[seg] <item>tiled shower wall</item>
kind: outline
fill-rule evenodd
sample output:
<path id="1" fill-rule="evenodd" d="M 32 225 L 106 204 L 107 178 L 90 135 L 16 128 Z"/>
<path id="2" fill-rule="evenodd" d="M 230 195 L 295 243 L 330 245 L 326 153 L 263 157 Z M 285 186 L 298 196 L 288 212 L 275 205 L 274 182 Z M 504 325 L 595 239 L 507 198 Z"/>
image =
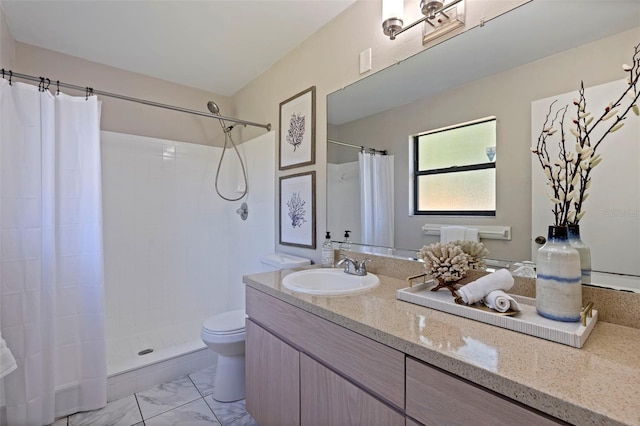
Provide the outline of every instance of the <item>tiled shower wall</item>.
<path id="1" fill-rule="evenodd" d="M 241 202 L 226 202 L 216 195 L 214 187 L 216 168 L 223 149 L 198 145 L 102 131 L 103 205 L 107 341 L 110 372 L 129 357 L 135 357 L 137 352 L 148 347 L 168 346 L 199 339 L 200 326 L 206 317 L 233 308 L 243 307 L 243 286 L 240 279 L 242 274 L 254 272 L 259 268 L 258 256 L 274 249 L 274 198 L 275 138 L 273 132 L 239 146 L 248 164 L 250 195 L 241 201 L 248 201 L 250 210 L 249 220 L 243 222 L 235 212 Z M 219 189 L 236 198 L 238 185 L 243 185 L 235 152 L 228 149 L 221 171 Z"/>
<path id="2" fill-rule="evenodd" d="M 332 240 L 339 241 L 343 240 L 344 230 L 350 230 L 351 241 L 362 241 L 361 234 L 360 197 L 359 166 L 358 161 L 338 164 L 330 163 L 327 164 L 327 211 L 332 212 L 328 216 L 328 220 L 327 231 L 331 232 Z"/>

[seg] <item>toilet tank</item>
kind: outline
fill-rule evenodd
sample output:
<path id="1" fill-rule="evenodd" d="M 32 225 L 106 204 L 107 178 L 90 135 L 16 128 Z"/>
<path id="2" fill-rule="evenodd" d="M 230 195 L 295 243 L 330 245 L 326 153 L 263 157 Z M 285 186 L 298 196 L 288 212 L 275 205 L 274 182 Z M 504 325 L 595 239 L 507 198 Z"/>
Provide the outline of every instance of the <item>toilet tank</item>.
<path id="1" fill-rule="evenodd" d="M 273 271 L 283 269 L 288 269 L 310 265 L 311 263 L 310 259 L 306 259 L 301 257 L 283 253 L 271 253 L 260 257 L 262 272 Z"/>

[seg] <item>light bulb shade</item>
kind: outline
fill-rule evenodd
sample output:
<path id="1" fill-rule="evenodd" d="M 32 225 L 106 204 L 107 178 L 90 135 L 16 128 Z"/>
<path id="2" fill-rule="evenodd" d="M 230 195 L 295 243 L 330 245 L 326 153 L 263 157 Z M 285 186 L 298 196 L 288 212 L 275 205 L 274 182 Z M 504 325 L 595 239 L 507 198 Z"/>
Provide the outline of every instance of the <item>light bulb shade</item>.
<path id="1" fill-rule="evenodd" d="M 402 29 L 403 24 L 404 6 L 404 0 L 382 0 L 382 25 L 384 34 L 388 36 L 393 40 L 395 37 L 394 33 Z"/>
<path id="2" fill-rule="evenodd" d="M 404 10 L 404 0 L 382 0 L 382 18 L 383 22 L 389 19 L 403 20 Z"/>

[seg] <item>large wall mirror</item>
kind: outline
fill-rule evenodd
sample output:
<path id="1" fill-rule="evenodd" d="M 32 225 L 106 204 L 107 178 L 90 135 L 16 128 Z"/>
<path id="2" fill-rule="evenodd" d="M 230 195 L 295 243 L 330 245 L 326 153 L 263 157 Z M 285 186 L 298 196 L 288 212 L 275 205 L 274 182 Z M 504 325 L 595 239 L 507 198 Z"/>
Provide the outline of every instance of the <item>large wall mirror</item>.
<path id="1" fill-rule="evenodd" d="M 427 223 L 476 226 L 509 226 L 511 239 L 482 239 L 491 257 L 510 263 L 531 259 L 536 247 L 532 242 L 542 231 L 532 224 L 532 210 L 537 211 L 550 200 L 532 198 L 532 177 L 543 172 L 532 167 L 531 137 L 539 131 L 532 122 L 532 102 L 577 90 L 582 80 L 586 86 L 595 86 L 626 78 L 621 64 L 630 62 L 636 45 L 640 42 L 640 3 L 633 1 L 602 2 L 582 1 L 532 1 L 385 69 L 328 96 L 327 191 L 327 227 L 336 241 L 341 240 L 344 230 L 350 230 L 352 243 L 362 242 L 361 186 L 358 159 L 360 150 L 343 144 L 388 153 L 391 181 L 390 199 L 385 214 L 392 226 L 392 238 L 373 245 L 380 246 L 380 253 L 415 253 L 421 246 L 439 241 L 439 237 L 425 234 L 421 228 Z M 492 217 L 410 216 L 410 137 L 427 131 L 489 117 L 496 116 L 496 215 Z M 622 242 L 603 239 L 602 227 L 618 226 L 614 220 L 589 226 L 600 231 L 591 238 L 588 230 L 582 230 L 583 238 L 592 248 L 593 284 L 612 285 L 623 276 L 623 286 L 635 280 L 640 284 L 640 213 L 631 218 L 635 226 L 627 237 L 637 243 L 623 248 Z M 625 257 L 632 260 L 624 267 L 599 263 L 598 251 L 626 250 Z M 640 161 L 637 155 L 629 157 L 626 165 L 616 163 L 618 180 L 622 176 L 637 180 Z M 640 131 L 630 136 L 640 145 Z M 611 190 L 623 190 L 619 181 Z M 633 113 L 627 120 L 640 121 Z M 550 212 L 546 224 L 552 224 L 553 218 Z M 640 199 L 640 192 L 628 195 Z"/>

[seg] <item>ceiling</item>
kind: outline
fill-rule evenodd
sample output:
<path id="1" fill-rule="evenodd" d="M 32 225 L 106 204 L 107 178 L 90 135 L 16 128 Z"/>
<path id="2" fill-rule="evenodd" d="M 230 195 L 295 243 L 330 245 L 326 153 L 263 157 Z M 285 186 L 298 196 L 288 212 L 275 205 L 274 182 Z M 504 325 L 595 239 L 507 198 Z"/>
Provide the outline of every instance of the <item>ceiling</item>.
<path id="1" fill-rule="evenodd" d="M 231 96 L 353 3 L 356 0 L 287 0 L 281 1 L 259 0 L 142 1 L 138 0 L 43 0 L 0 0 L 0 4 L 11 32 L 16 41 L 60 52 L 95 62 L 206 90 L 220 95 Z"/>

